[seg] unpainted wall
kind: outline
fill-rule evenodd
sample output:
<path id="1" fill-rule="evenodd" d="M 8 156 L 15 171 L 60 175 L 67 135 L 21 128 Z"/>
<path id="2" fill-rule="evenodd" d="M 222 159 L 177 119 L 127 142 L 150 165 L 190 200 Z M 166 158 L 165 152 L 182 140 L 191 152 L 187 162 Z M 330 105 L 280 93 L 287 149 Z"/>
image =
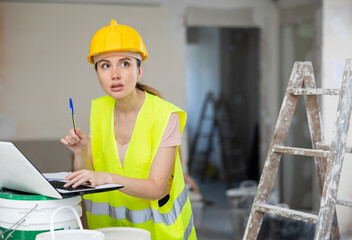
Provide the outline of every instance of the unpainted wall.
<path id="1" fill-rule="evenodd" d="M 90 100 L 105 94 L 101 91 L 92 66 L 85 61 L 90 39 L 96 30 L 108 24 L 112 18 L 117 19 L 118 23 L 130 25 L 138 30 L 143 37 L 150 56 L 144 65 L 144 75 L 142 81 L 160 90 L 168 100 L 185 109 L 185 79 L 186 49 L 185 26 L 208 26 L 259 27 L 262 33 L 260 42 L 261 70 L 261 130 L 262 156 L 266 155 L 278 109 L 277 96 L 278 48 L 277 12 L 271 0 L 259 1 L 255 0 L 245 1 L 192 1 L 170 2 L 165 0 L 140 2 L 127 1 L 106 1 L 104 5 L 96 1 L 44 1 L 37 2 L 21 1 L 0 1 L 1 30 L 0 83 L 0 139 L 27 141 L 37 140 L 44 141 L 49 140 L 58 141 L 72 126 L 68 104 L 68 98 L 73 97 L 75 108 L 76 124 L 85 132 L 89 132 L 89 118 Z M 183 150 L 187 162 L 187 132 L 184 133 Z"/>
<path id="2" fill-rule="evenodd" d="M 184 81 L 180 80 L 184 76 L 183 55 L 179 55 L 181 45 L 171 29 L 167 25 L 169 18 L 164 9 L 159 7 L 144 7 L 116 6 L 43 3 L 13 3 L 1 2 L 0 6 L 2 19 L 1 71 L 2 75 L 2 90 L 0 94 L 1 107 L 0 112 L 16 122 L 14 132 L 10 139 L 30 140 L 39 139 L 57 139 L 65 134 L 72 125 L 68 102 L 69 97 L 73 97 L 77 125 L 85 132 L 89 132 L 89 119 L 90 101 L 95 98 L 104 95 L 98 82 L 92 65 L 87 62 L 86 57 L 88 53 L 90 39 L 97 30 L 103 26 L 109 25 L 111 19 L 116 19 L 118 23 L 129 25 L 138 30 L 143 37 L 150 56 L 144 65 L 144 75 L 141 82 L 151 85 L 163 92 L 166 98 L 183 109 L 185 105 L 184 96 Z M 0 132 L 8 131 L 11 125 L 0 130 Z"/>
<path id="3" fill-rule="evenodd" d="M 322 84 L 324 88 L 340 88 L 344 69 L 345 60 L 352 57 L 352 2 L 348 0 L 323 0 L 323 36 L 322 59 Z M 332 139 L 332 135 L 336 112 L 338 97 L 329 97 L 327 96 L 323 98 L 323 117 L 324 129 L 327 131 L 326 140 L 329 143 Z M 352 199 L 352 192 L 351 185 L 352 177 L 351 173 L 352 169 L 352 158 L 350 154 L 345 155 L 338 195 L 341 197 Z M 346 207 L 338 206 L 337 210 L 339 225 L 341 232 L 351 232 L 352 222 L 352 209 Z M 352 145 L 352 137 L 351 122 L 348 136 L 347 145 Z"/>

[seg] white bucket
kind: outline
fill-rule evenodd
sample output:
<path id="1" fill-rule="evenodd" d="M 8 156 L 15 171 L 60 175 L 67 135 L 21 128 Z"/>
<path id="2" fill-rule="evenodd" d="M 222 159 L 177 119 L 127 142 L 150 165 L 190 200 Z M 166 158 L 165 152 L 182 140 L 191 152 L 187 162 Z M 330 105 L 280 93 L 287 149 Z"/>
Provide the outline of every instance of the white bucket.
<path id="1" fill-rule="evenodd" d="M 253 181 L 243 181 L 238 188 L 230 189 L 226 191 L 226 194 L 230 208 L 230 213 L 232 225 L 233 235 L 233 240 L 238 240 L 242 239 L 247 223 L 250 213 L 252 204 L 257 190 L 257 183 Z"/>
<path id="2" fill-rule="evenodd" d="M 54 199 L 39 195 L 32 195 L 6 190 L 0 188 L 0 237 L 2 232 L 4 238 L 34 240 L 37 234 L 50 230 L 50 222 L 51 216 L 55 209 L 61 206 L 72 206 L 80 215 L 82 214 L 81 205 L 81 198 L 80 196 L 61 199 Z M 56 224 L 57 229 L 74 229 L 78 227 L 75 217 L 71 212 L 65 211 L 58 216 L 57 226 Z"/>
<path id="3" fill-rule="evenodd" d="M 201 227 L 203 215 L 204 205 L 203 199 L 202 195 L 191 191 L 188 192 L 188 193 L 191 204 L 194 222 L 194 225 L 196 229 Z"/>
<path id="4" fill-rule="evenodd" d="M 42 233 L 37 235 L 36 240 L 105 240 L 105 236 L 101 232 L 90 230 L 83 230 L 83 227 L 79 217 L 77 213 L 73 207 L 69 206 L 65 206 L 58 208 L 54 211 L 52 215 L 50 228 L 50 232 L 48 232 Z M 75 216 L 80 229 L 81 230 L 66 230 L 54 231 L 54 221 L 56 213 L 64 209 L 67 208 L 71 210 Z"/>
<path id="5" fill-rule="evenodd" d="M 114 227 L 110 228 L 106 228 L 94 229 L 97 231 L 104 233 L 105 237 L 105 240 L 151 240 L 151 235 L 149 231 L 143 229 L 128 227 Z"/>

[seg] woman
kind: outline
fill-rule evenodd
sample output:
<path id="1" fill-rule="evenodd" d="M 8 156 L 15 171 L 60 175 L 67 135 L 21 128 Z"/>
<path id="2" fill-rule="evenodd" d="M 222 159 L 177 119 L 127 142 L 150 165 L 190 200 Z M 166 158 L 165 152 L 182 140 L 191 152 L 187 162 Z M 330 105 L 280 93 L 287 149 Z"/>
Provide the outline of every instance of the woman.
<path id="1" fill-rule="evenodd" d="M 115 191 L 85 195 L 84 199 L 87 211 L 88 224 L 91 229 L 107 227 L 124 226 L 142 228 L 151 232 L 152 239 L 196 239 L 191 207 L 185 186 L 178 149 L 186 119 L 186 113 L 174 105 L 163 100 L 155 90 L 139 83 L 143 73 L 143 67 L 142 63 L 148 56 L 146 49 L 140 36 L 134 29 L 123 25 L 117 25 L 114 19 L 109 26 L 104 27 L 95 33 L 91 41 L 88 62 L 94 64 L 99 81 L 103 89 L 108 95 L 92 101 L 90 123 L 90 137 L 78 130 L 71 129 L 66 137 L 60 140 L 74 153 L 74 171 L 66 179 L 70 181 L 65 185 L 76 187 L 85 182 L 89 182 L 92 186 L 109 183 L 117 183 L 125 186 L 119 191 Z"/>

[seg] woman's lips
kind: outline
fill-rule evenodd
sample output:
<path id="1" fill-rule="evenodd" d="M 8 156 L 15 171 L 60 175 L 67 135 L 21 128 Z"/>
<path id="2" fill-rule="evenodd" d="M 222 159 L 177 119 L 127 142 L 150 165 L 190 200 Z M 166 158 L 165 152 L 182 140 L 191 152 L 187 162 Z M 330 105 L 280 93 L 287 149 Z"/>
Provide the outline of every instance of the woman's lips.
<path id="1" fill-rule="evenodd" d="M 110 87 L 112 91 L 117 92 L 122 90 L 123 86 L 122 84 L 115 84 L 117 85 L 113 85 Z"/>

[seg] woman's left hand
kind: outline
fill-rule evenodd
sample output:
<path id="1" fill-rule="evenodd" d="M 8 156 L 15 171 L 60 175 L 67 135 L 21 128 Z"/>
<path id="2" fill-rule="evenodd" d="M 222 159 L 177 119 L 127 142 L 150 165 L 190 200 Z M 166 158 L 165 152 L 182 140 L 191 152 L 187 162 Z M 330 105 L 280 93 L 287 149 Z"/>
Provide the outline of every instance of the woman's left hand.
<path id="1" fill-rule="evenodd" d="M 99 172 L 90 170 L 82 169 L 84 170 L 79 170 L 72 173 L 68 175 L 65 179 L 66 180 L 70 180 L 63 186 L 66 187 L 72 186 L 74 188 L 82 184 L 89 182 L 91 185 L 93 187 L 107 183 L 110 175 L 106 172 Z"/>

